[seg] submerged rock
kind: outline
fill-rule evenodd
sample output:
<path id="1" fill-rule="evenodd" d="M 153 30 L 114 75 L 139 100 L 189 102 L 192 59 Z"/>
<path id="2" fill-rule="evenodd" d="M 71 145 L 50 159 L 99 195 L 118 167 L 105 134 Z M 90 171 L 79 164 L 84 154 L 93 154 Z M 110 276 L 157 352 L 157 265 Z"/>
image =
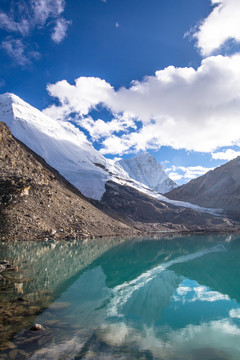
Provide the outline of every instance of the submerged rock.
<path id="1" fill-rule="evenodd" d="M 9 266 L 10 266 L 9 262 L 6 260 L 0 260 L 0 265 Z"/>
<path id="2" fill-rule="evenodd" d="M 10 261 L 4 260 L 0 260 L 0 273 L 7 270 L 10 271 L 14 270 L 15 272 L 17 269 L 17 267 L 13 266 L 8 262 Z"/>
<path id="3" fill-rule="evenodd" d="M 37 323 L 33 325 L 30 329 L 32 331 L 39 331 L 42 330 L 40 331 L 44 330 L 44 328 L 41 324 L 37 324 Z"/>

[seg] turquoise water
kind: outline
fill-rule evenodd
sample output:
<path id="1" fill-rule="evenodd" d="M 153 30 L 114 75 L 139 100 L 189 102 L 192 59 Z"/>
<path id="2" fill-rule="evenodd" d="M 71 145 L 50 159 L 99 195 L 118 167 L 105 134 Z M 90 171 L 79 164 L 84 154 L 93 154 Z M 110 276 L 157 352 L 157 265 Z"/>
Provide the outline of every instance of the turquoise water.
<path id="1" fill-rule="evenodd" d="M 30 243 L 0 244 L 1 258 L 5 258 L 18 266 L 18 272 L 5 275 L 5 286 L 1 292 L 1 300 L 15 301 L 20 298 L 22 303 L 28 298 L 28 307 L 38 304 L 39 312 L 29 317 L 29 324 L 25 322 L 19 325 L 12 324 L 11 347 L 2 350 L 0 356 L 13 356 L 17 359 L 110 359 L 203 360 L 240 360 L 240 238 L 235 235 L 215 235 L 173 236 L 158 238 L 122 239 L 102 239 L 84 242 Z M 35 322 L 43 325 L 44 331 L 33 332 L 28 329 Z"/>

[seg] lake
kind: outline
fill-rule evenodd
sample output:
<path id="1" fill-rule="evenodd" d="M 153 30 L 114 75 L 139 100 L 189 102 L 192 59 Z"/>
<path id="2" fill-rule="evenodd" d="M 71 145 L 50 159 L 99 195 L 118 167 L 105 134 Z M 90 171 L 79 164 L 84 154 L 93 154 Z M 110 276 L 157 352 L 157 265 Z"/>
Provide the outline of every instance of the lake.
<path id="1" fill-rule="evenodd" d="M 171 234 L 131 239 L 97 239 L 86 241 L 6 243 L 0 243 L 0 259 L 5 259 L 15 266 L 16 270 L 3 272 L 0 282 L 0 342 L 1 346 L 0 359 L 68 359 L 135 360 L 240 360 L 240 237 L 236 235 L 175 235 Z M 29 330 L 35 323 L 43 325 L 43 329 L 38 331 Z"/>

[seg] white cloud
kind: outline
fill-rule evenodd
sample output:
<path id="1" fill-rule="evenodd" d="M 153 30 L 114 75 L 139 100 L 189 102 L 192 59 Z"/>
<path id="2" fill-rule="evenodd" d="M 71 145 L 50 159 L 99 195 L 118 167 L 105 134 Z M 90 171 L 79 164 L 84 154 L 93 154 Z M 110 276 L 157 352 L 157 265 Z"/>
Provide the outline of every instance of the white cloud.
<path id="1" fill-rule="evenodd" d="M 114 95 L 114 91 L 110 84 L 103 80 L 99 78 L 89 77 L 81 77 L 75 80 L 75 85 L 69 84 L 66 80 L 60 81 L 54 84 L 50 84 L 46 87 L 50 95 L 58 99 L 60 103 L 59 109 L 63 108 L 66 117 L 66 112 L 71 113 L 76 113 L 80 116 L 88 114 L 90 110 L 91 110 L 101 103 L 108 103 Z M 56 110 L 56 106 L 53 106 L 43 111 L 48 115 L 53 117 Z"/>
<path id="2" fill-rule="evenodd" d="M 236 151 L 232 149 L 229 149 L 219 152 L 212 153 L 212 158 L 218 160 L 227 160 L 229 161 L 239 156 L 240 156 L 240 151 Z"/>
<path id="3" fill-rule="evenodd" d="M 57 18 L 59 15 L 63 13 L 66 4 L 64 0 L 31 0 L 31 7 L 33 11 L 34 15 L 34 23 L 44 25 L 46 22 L 48 18 Z"/>
<path id="4" fill-rule="evenodd" d="M 53 30 L 53 32 L 51 36 L 52 40 L 57 43 L 60 43 L 66 36 L 67 31 L 68 27 L 71 23 L 71 22 L 66 20 L 63 18 L 59 18 L 58 20 L 57 18 L 56 24 Z"/>
<path id="5" fill-rule="evenodd" d="M 122 131 L 128 131 L 129 128 L 136 129 L 136 126 L 131 118 L 128 118 L 127 114 L 123 114 L 125 115 L 120 117 L 117 116 L 112 120 L 108 122 L 104 122 L 103 120 L 99 119 L 95 121 L 94 121 L 92 117 L 85 117 L 77 121 L 78 126 L 79 125 L 88 131 L 93 141 L 97 141 L 103 137 L 108 137 L 115 133 L 118 133 Z"/>
<path id="6" fill-rule="evenodd" d="M 209 168 L 201 166 L 191 166 L 187 167 L 183 166 L 173 166 L 165 170 L 169 177 L 173 180 L 177 180 L 184 179 L 187 181 L 198 177 L 202 175 L 203 175 L 209 171 L 215 169 L 213 168 Z"/>
<path id="7" fill-rule="evenodd" d="M 240 144 L 240 59 L 240 55 L 225 57 L 219 55 L 204 59 L 198 69 L 188 68 L 176 68 L 172 66 L 156 72 L 154 76 L 148 76 L 142 81 L 134 81 L 129 88 L 122 87 L 116 92 L 109 83 L 102 79 L 81 77 L 77 79 L 75 85 L 71 85 L 65 80 L 47 86 L 49 93 L 60 101 L 59 107 L 54 106 L 47 109 L 48 114 L 54 116 L 56 109 L 65 114 L 77 113 L 79 117 L 87 114 L 100 103 L 113 113 L 113 117 L 118 119 L 121 127 L 121 117 L 126 113 L 138 125 L 138 129 L 127 129 L 118 141 L 116 147 L 115 138 L 107 137 L 102 141 L 102 153 L 120 154 L 120 150 L 124 152 L 145 150 L 150 148 L 156 149 L 166 145 L 176 149 L 184 149 L 202 152 L 213 152 L 220 147 Z"/>
<path id="8" fill-rule="evenodd" d="M 184 175 L 182 175 L 176 172 L 169 172 L 168 174 L 169 178 L 173 180 L 173 181 L 177 181 L 183 179 L 184 177 Z"/>
<path id="9" fill-rule="evenodd" d="M 198 31 L 193 35 L 197 40 L 197 45 L 200 49 L 203 56 L 207 56 L 211 54 L 215 51 L 222 47 L 226 42 L 228 40 L 234 39 L 235 41 L 240 42 L 240 0 L 211 0 L 212 4 L 214 7 L 210 14 L 201 24 Z"/>
<path id="10" fill-rule="evenodd" d="M 236 309 L 231 309 L 229 312 L 229 316 L 232 318 L 236 318 L 240 319 L 240 309 L 238 308 Z"/>
<path id="11" fill-rule="evenodd" d="M 173 301 L 178 301 L 184 303 L 192 303 L 196 301 L 205 301 L 209 302 L 222 301 L 222 300 L 226 301 L 230 301 L 230 300 L 229 296 L 216 291 L 212 291 L 207 288 L 206 286 L 202 286 L 195 282 L 191 282 L 196 286 L 190 287 L 192 288 L 180 285 L 176 290 L 175 294 L 173 297 Z"/>
<path id="12" fill-rule="evenodd" d="M 21 40 L 23 39 L 15 39 L 9 38 L 7 39 L 1 43 L 1 48 L 4 49 L 7 54 L 17 63 L 22 66 L 24 66 L 30 64 L 32 59 L 38 59 L 40 58 L 40 54 L 38 52 L 29 50 L 27 45 Z"/>
<path id="13" fill-rule="evenodd" d="M 103 154 L 108 154 L 108 153 L 121 155 L 129 152 L 129 144 L 126 142 L 122 141 L 122 138 L 115 136 L 117 135 L 113 135 L 111 136 L 106 138 L 103 142 L 104 147 L 99 151 Z"/>
<path id="14" fill-rule="evenodd" d="M 5 13 L 2 11 L 0 11 L 0 28 L 4 29 L 10 32 L 17 32 L 24 36 L 30 34 L 28 33 L 37 26 L 44 26 L 48 19 L 63 19 L 60 16 L 63 12 L 66 4 L 64 0 L 32 0 L 28 2 L 23 0 L 13 5 L 10 9 L 9 13 Z"/>
<path id="15" fill-rule="evenodd" d="M 27 19 L 23 19 L 19 22 L 18 22 L 14 20 L 13 16 L 7 14 L 1 11 L 0 12 L 0 28 L 5 30 L 9 32 L 17 32 L 24 36 L 27 35 L 28 35 L 30 28 L 30 23 Z"/>
<path id="16" fill-rule="evenodd" d="M 6 51 L 9 56 L 13 57 L 18 64 L 23 66 L 30 63 L 32 59 L 40 57 L 37 52 L 25 51 L 29 46 L 29 37 L 33 30 L 44 27 L 46 25 L 51 28 L 51 23 L 55 24 L 52 30 L 51 38 L 54 42 L 59 43 L 66 37 L 67 29 L 71 22 L 64 19 L 61 14 L 63 13 L 66 5 L 65 0 L 32 0 L 28 1 L 22 0 L 11 2 L 9 13 L 0 11 L 0 28 L 10 33 L 14 33 L 22 37 L 21 39 L 17 38 L 11 38 L 11 42 L 8 37 L 4 39 L 1 45 L 2 49 Z M 28 37 L 27 42 L 23 42 L 23 38 L 25 38 Z"/>

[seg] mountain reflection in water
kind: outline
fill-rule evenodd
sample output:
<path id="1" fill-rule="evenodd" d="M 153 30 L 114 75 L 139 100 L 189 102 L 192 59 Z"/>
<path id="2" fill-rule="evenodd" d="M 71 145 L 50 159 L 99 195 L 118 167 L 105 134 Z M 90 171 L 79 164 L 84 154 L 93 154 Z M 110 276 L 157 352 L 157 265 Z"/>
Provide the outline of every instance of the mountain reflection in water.
<path id="1" fill-rule="evenodd" d="M 52 293 L 48 302 L 31 321 L 44 325 L 44 331 L 35 333 L 26 330 L 28 325 L 16 328 L 12 342 L 16 348 L 14 349 L 20 358 L 41 359 L 114 359 L 205 360 L 240 359 L 240 347 L 239 339 L 240 331 L 240 244 L 238 236 L 195 235 L 173 236 L 159 238 L 123 239 L 98 239 L 84 243 L 75 241 L 73 242 L 17 244 L 1 244 L 1 253 L 5 258 L 13 262 L 21 268 L 14 278 L 28 276 L 30 280 L 22 283 L 21 296 L 23 300 L 33 293 L 40 297 L 43 289 Z M 9 300 L 17 296 L 17 288 L 15 285 L 8 293 Z M 13 349 L 7 348 L 1 352 L 9 356 Z"/>

